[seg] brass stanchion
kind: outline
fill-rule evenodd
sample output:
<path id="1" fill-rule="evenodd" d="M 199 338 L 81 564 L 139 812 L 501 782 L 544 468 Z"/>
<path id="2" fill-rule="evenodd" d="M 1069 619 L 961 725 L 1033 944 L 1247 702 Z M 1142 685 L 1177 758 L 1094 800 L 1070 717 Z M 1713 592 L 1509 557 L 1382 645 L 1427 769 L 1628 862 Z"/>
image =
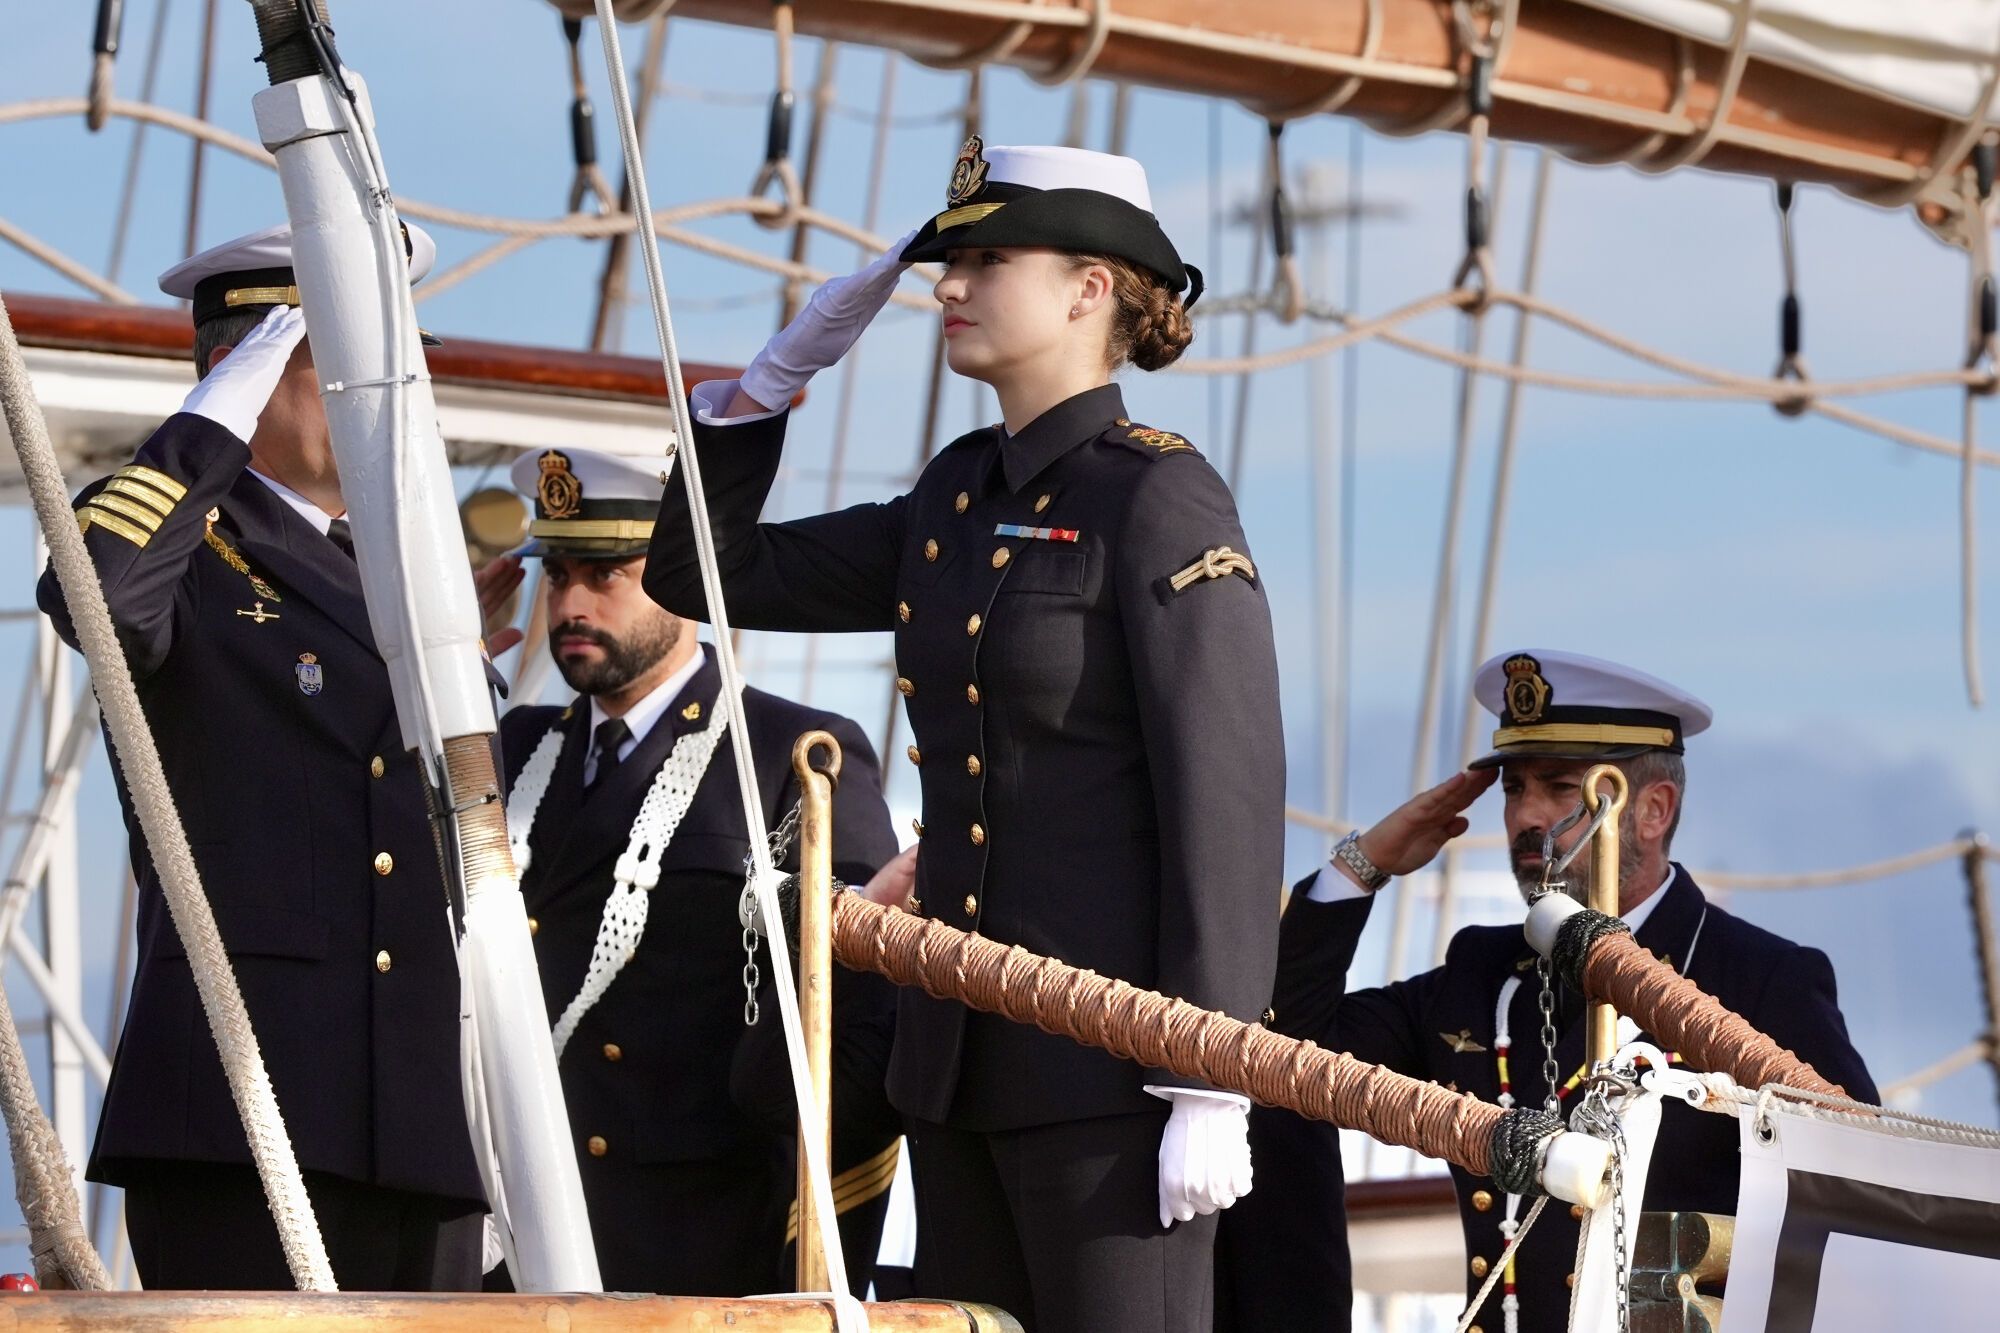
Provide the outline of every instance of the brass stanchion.
<path id="1" fill-rule="evenodd" d="M 1597 764 L 1586 773 L 1583 784 L 1584 801 L 1594 816 L 1607 798 L 1610 802 L 1610 813 L 1596 829 L 1592 858 L 1592 880 L 1586 906 L 1613 918 L 1620 916 L 1620 821 L 1629 797 L 1629 785 L 1623 772 L 1613 764 Z M 1587 1010 L 1586 1066 L 1592 1070 L 1609 1063 L 1617 1053 L 1617 1011 L 1609 1004 L 1592 1002 Z M 1608 797 L 1600 792 L 1599 783 L 1609 781 L 1613 791 Z"/>
<path id="2" fill-rule="evenodd" d="M 799 1291 L 828 1291 L 829 1276 L 824 1252 L 819 1240 L 818 1213 L 809 1181 L 805 1144 L 811 1134 L 831 1153 L 830 1124 L 832 1008 L 831 896 L 832 892 L 832 794 L 841 768 L 841 750 L 835 737 L 817 729 L 797 738 L 791 762 L 801 785 L 800 851 L 797 978 L 800 1016 L 815 1104 L 800 1108 L 797 1178 L 798 1230 L 795 1278 Z M 812 752 L 823 747 L 830 757 L 825 771 L 813 767 Z"/>

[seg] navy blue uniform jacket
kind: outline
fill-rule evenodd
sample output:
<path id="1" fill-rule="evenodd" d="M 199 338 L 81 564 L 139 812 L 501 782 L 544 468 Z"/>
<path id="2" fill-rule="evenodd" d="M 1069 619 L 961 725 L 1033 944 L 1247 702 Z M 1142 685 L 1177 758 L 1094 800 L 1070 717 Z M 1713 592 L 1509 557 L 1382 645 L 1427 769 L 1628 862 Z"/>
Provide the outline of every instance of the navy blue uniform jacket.
<path id="1" fill-rule="evenodd" d="M 1285 914 L 1275 1006 L 1278 1030 L 1494 1102 L 1500 1093 L 1494 1047 L 1496 1007 L 1505 980 L 1522 977 L 1510 1009 L 1512 1091 L 1518 1106 L 1541 1106 L 1545 1093 L 1535 957 L 1517 926 L 1469 927 L 1453 936 L 1444 966 L 1383 987 L 1347 993 L 1346 976 L 1374 898 L 1321 904 L 1306 898 L 1301 884 Z M 1855 1097 L 1874 1103 L 1878 1091 L 1846 1034 L 1830 963 L 1821 951 L 1792 943 L 1708 903 L 1686 870 L 1676 868 L 1660 902 L 1636 933 L 1636 940 Z M 1669 1104 L 1662 1119 L 1644 1206 L 1650 1210 L 1736 1212 L 1739 1175 L 1737 1120 Z M 1518 1253 L 1517 1278 L 1523 1333 L 1563 1333 L 1579 1225 L 1567 1208 L 1550 1207 Z M 1452 1167 L 1468 1258 L 1498 1259 L 1505 1202 L 1493 1182 Z M 1557 1062 L 1564 1081 L 1583 1064 L 1584 1007 L 1573 994 L 1559 1011 Z M 1267 1156 L 1255 1163 L 1260 1181 L 1269 1170 L 1307 1169 L 1323 1175 L 1325 1162 L 1296 1166 Z M 1499 1287 L 1475 1321 L 1489 1330 L 1502 1327 Z M 1467 1300 L 1481 1284 L 1467 1272 Z"/>
<path id="2" fill-rule="evenodd" d="M 891 630 L 924 798 L 916 889 L 924 912 L 951 925 L 1255 1022 L 1271 996 L 1282 867 L 1284 760 L 1272 626 L 1262 585 L 1246 570 L 1172 586 L 1170 578 L 1219 548 L 1247 551 L 1232 499 L 1217 472 L 1184 439 L 1126 421 L 1119 389 L 1108 384 L 1059 403 L 1011 438 L 997 428 L 977 429 L 941 450 L 906 496 L 800 520 L 757 522 L 779 464 L 787 417 L 694 430 L 731 616 L 743 628 L 830 632 Z M 1160 1108 L 1143 1084 L 1184 1082 L 1007 1020 L 903 989 L 889 1083 L 892 1102 L 907 1115 L 980 1133 Z M 680 470 L 673 472 L 655 530 L 644 582 L 655 600 L 686 617 L 706 614 Z M 1015 536 L 1000 525 L 1059 530 L 1063 535 Z"/>
<path id="3" fill-rule="evenodd" d="M 387 673 L 373 643 L 356 565 L 248 470 L 248 446 L 204 417 L 179 413 L 160 426 L 121 475 L 91 483 L 78 498 L 79 514 L 155 740 L 300 1165 L 351 1180 L 483 1204 L 459 1086 L 459 986 L 443 883 L 417 767 L 401 740 Z M 249 1149 L 121 771 L 117 775 L 139 890 L 136 976 L 89 1167 L 89 1178 L 119 1184 L 128 1166 L 148 1159 L 250 1163 Z M 53 570 L 41 578 L 37 599 L 67 643 L 77 642 Z"/>
<path id="4" fill-rule="evenodd" d="M 785 1212 L 794 1185 L 790 1149 L 794 1109 L 769 981 L 757 1029 L 745 1027 L 744 954 L 738 912 L 748 841 L 733 752 L 727 737 L 719 744 L 683 820 L 660 858 L 660 876 L 637 952 L 580 1022 L 561 1059 L 560 1073 L 598 1244 L 701 1248 L 703 1236 L 631 1235 L 629 1190 L 655 1186 L 630 1167 L 702 1162 L 770 1148 L 767 1283 L 780 1283 Z M 584 981 L 603 910 L 641 804 L 678 738 L 719 724 L 720 675 L 708 649 L 702 666 L 625 761 L 586 796 L 581 772 L 591 745 L 589 705 L 514 708 L 501 721 L 508 789 L 552 726 L 565 731 L 560 758 L 534 820 L 523 891 L 534 926 L 537 960 L 551 1023 L 563 1012 Z M 840 741 L 844 763 L 834 799 L 834 875 L 858 887 L 898 852 L 872 747 L 852 721 L 749 688 L 743 696 L 766 821 L 774 830 L 799 799 L 790 753 L 798 735 L 823 728 Z M 835 980 L 838 1025 L 834 1171 L 841 1172 L 879 1157 L 901 1132 L 881 1090 L 894 1007 L 889 982 L 842 971 Z M 884 1192 L 842 1223 L 853 1247 L 849 1265 L 864 1275 L 879 1238 Z M 772 1039 L 772 1077 L 744 1083 L 745 1106 L 731 1092 L 740 1046 L 763 1048 L 757 1037 Z M 717 1270 L 740 1271 L 746 1256 L 716 1255 Z M 759 970 L 770 977 L 768 945 L 759 946 Z M 601 1156 L 586 1149 L 592 1136 L 605 1141 Z M 873 1223 L 872 1237 L 845 1229 Z M 782 865 L 797 868 L 796 843 Z"/>

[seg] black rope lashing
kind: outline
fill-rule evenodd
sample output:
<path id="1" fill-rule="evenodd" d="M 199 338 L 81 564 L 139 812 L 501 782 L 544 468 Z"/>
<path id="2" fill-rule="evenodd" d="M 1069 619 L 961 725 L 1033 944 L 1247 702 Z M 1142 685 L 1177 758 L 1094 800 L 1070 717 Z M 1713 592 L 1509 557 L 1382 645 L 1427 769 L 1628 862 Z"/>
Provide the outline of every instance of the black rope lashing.
<path id="1" fill-rule="evenodd" d="M 1805 383 L 1810 377 L 1802 353 L 1802 312 L 1797 290 L 1797 270 L 1793 215 L 1795 187 L 1790 181 L 1776 184 L 1784 290 L 1780 311 L 1780 358 L 1772 378 Z M 1810 407 L 1810 399 L 1804 394 L 1774 401 L 1774 406 L 1781 415 L 1797 418 Z"/>
<path id="2" fill-rule="evenodd" d="M 100 130 L 107 121 L 114 87 L 115 62 L 123 22 L 124 0 L 99 0 L 94 30 L 92 72 L 89 86 L 86 124 L 91 133 Z"/>
<path id="3" fill-rule="evenodd" d="M 1542 1168 L 1550 1143 L 1566 1129 L 1559 1115 L 1542 1108 L 1517 1108 L 1508 1111 L 1495 1125 L 1489 1142 L 1490 1174 L 1497 1187 L 1510 1194 L 1531 1197 L 1545 1193 L 1541 1181 Z"/>
<path id="4" fill-rule="evenodd" d="M 1550 954 L 1550 960 L 1557 976 L 1580 995 L 1587 995 L 1583 982 L 1584 968 L 1597 942 L 1608 935 L 1622 932 L 1629 933 L 1631 928 L 1621 919 L 1586 908 L 1570 915 L 1560 926 Z"/>
<path id="5" fill-rule="evenodd" d="M 1974 331 L 1968 353 L 1967 368 L 1989 367 L 1988 378 L 1983 382 L 1968 387 L 1970 392 L 1985 395 L 1994 392 L 1996 384 L 1991 368 L 1995 359 L 1996 333 L 2000 331 L 2000 294 L 1996 294 L 1996 281 L 1990 267 L 1990 246 L 1985 233 L 1996 177 L 1996 165 L 2000 163 L 2000 147 L 1991 136 L 1985 136 L 1975 146 L 1970 157 L 1977 200 L 1977 216 L 1969 220 L 1967 246 L 1977 268 L 1978 280 L 1974 296 Z"/>
<path id="6" fill-rule="evenodd" d="M 1271 232 L 1277 279 L 1276 312 L 1283 323 L 1294 323 L 1304 312 L 1306 301 L 1303 279 L 1295 253 L 1295 230 L 1294 215 L 1284 183 L 1281 141 L 1285 126 L 1282 121 L 1273 120 L 1268 123 L 1271 194 L 1269 204 Z"/>
<path id="7" fill-rule="evenodd" d="M 581 19 L 564 17 L 562 25 L 567 44 L 572 91 L 570 118 L 574 172 L 567 202 L 567 212 L 581 212 L 586 197 L 594 197 L 602 214 L 616 210 L 606 179 L 598 165 L 593 102 L 589 96 L 580 47 L 582 24 Z"/>
<path id="8" fill-rule="evenodd" d="M 779 186 L 784 209 L 772 216 L 752 215 L 757 224 L 768 229 L 779 230 L 795 226 L 802 203 L 802 185 L 789 157 L 796 101 L 793 83 L 793 55 L 794 11 L 790 0 L 773 0 L 773 25 L 777 62 L 777 78 L 768 113 L 764 159 L 752 183 L 750 194 L 761 199 L 774 183 Z"/>

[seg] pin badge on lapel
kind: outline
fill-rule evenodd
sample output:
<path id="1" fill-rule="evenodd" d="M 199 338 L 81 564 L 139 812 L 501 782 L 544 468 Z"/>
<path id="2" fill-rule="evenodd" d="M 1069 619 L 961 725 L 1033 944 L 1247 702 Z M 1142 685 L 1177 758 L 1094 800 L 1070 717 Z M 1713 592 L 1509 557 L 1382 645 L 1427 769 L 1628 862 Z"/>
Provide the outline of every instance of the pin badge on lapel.
<path id="1" fill-rule="evenodd" d="M 324 688 L 323 672 L 316 655 L 308 652 L 301 654 L 295 669 L 299 687 L 302 693 L 309 697 L 319 695 Z"/>
<path id="2" fill-rule="evenodd" d="M 267 621 L 281 618 L 280 613 L 265 611 L 263 600 L 255 601 L 253 610 L 236 609 L 235 615 L 250 618 L 256 624 L 261 625 Z"/>

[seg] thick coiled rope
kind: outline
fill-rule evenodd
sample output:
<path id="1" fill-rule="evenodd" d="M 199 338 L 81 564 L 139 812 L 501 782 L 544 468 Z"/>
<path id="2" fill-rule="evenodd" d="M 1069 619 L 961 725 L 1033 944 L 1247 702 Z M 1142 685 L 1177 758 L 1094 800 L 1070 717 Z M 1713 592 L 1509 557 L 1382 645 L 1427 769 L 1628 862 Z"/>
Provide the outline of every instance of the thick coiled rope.
<path id="1" fill-rule="evenodd" d="M 834 953 L 841 962 L 1095 1048 L 1344 1127 L 1456 1164 L 1477 1176 L 1493 1174 L 1497 1143 L 1517 1184 L 1524 1154 L 1538 1165 L 1548 1130 L 1541 1111 L 1510 1110 L 1242 1021 L 911 914 L 877 905 L 852 892 L 835 895 L 832 930 Z M 1539 1183 L 1531 1178 L 1519 1192 L 1539 1193 Z"/>

